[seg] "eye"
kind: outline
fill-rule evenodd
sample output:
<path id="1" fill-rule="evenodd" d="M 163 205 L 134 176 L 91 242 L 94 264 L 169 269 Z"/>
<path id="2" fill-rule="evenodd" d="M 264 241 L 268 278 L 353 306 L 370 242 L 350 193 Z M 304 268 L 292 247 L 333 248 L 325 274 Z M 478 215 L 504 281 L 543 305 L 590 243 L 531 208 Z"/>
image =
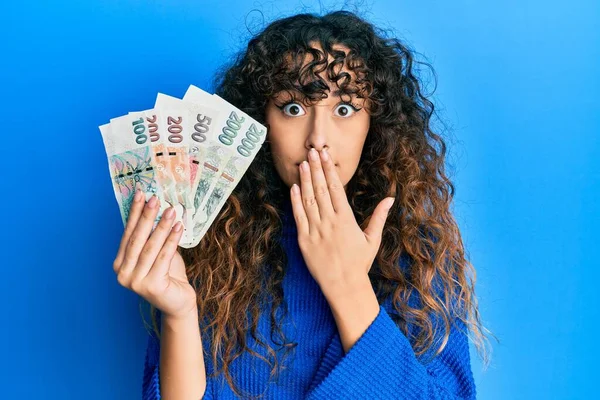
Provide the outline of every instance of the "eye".
<path id="1" fill-rule="evenodd" d="M 282 111 L 285 114 L 292 117 L 301 116 L 305 114 L 305 112 L 303 108 L 296 102 L 291 101 L 281 106 L 278 106 Z"/>
<path id="2" fill-rule="evenodd" d="M 361 109 L 356 107 L 350 103 L 341 103 L 336 107 L 335 111 L 337 111 L 336 115 L 342 117 L 346 118 L 349 117 Z"/>

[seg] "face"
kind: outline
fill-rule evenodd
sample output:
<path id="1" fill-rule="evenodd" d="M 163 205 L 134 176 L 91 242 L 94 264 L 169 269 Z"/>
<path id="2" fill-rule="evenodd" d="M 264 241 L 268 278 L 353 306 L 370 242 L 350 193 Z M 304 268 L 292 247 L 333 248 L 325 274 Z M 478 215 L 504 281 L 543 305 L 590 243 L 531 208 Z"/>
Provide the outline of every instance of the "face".
<path id="1" fill-rule="evenodd" d="M 311 148 L 321 151 L 325 147 L 336 165 L 336 169 L 345 189 L 357 168 L 369 128 L 370 117 L 365 108 L 365 100 L 353 94 L 351 98 L 344 94 L 344 102 L 336 92 L 337 86 L 327 79 L 326 71 L 318 75 L 326 82 L 330 89 L 327 93 L 327 97 L 307 106 L 301 102 L 302 96 L 299 92 L 295 94 L 296 102 L 288 92 L 277 93 L 268 103 L 266 111 L 266 121 L 270 126 L 268 137 L 270 141 L 275 167 L 278 173 L 287 186 L 291 187 L 294 183 L 300 184 L 300 175 L 299 166 L 302 161 L 308 161 L 308 153 Z M 349 51 L 345 46 L 337 46 L 337 50 Z M 313 58 L 309 54 L 304 61 L 304 65 Z M 344 66 L 343 70 L 350 73 L 354 80 L 355 75 Z M 320 49 L 319 45 L 313 45 L 314 48 Z"/>

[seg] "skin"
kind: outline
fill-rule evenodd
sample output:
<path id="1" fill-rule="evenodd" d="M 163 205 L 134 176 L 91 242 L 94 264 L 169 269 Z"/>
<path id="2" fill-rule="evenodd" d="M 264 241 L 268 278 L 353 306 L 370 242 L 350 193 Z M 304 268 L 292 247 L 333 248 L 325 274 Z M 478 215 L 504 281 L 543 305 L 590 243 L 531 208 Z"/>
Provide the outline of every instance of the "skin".
<path id="1" fill-rule="evenodd" d="M 365 100 L 353 95 L 350 102 L 361 110 L 354 111 L 351 105 L 342 101 L 341 97 L 331 95 L 308 107 L 299 101 L 288 105 L 282 110 L 277 107 L 291 100 L 291 95 L 285 92 L 279 92 L 269 102 L 266 109 L 266 121 L 270 126 L 268 137 L 270 141 L 276 170 L 288 187 L 300 183 L 300 176 L 298 167 L 302 161 L 308 160 L 308 153 L 311 148 L 318 150 L 327 149 L 334 162 L 345 188 L 357 169 L 361 154 L 370 127 L 370 117 L 365 108 Z M 326 74 L 323 72 L 318 75 L 335 91 L 336 85 L 328 80 Z M 348 51 L 347 47 L 337 45 L 337 49 Z M 309 62 L 313 56 L 309 54 L 303 63 Z M 355 75 L 344 66 L 344 71 L 349 72 L 355 80 Z M 322 49 L 319 45 L 313 44 L 313 48 Z M 301 95 L 297 92 L 296 99 L 302 99 Z M 344 95 L 344 100 L 350 100 Z"/>
<path id="2" fill-rule="evenodd" d="M 291 98 L 288 93 L 279 93 L 269 103 L 266 114 L 267 121 L 270 125 L 270 138 L 275 166 L 282 180 L 291 188 L 290 193 L 294 216 L 298 230 L 298 243 L 308 269 L 320 287 L 331 308 L 344 350 L 348 352 L 379 314 L 380 308 L 376 295 L 368 277 L 368 273 L 380 247 L 383 228 L 394 199 L 388 198 L 381 201 L 374 210 L 367 228 L 363 231 L 356 221 L 346 195 L 347 183 L 356 171 L 369 127 L 370 118 L 364 108 L 364 100 L 353 96 L 352 102 L 363 110 L 353 111 L 350 106 L 341 104 L 341 97 L 330 96 L 307 108 L 302 103 L 292 103 L 283 110 L 277 108 Z M 335 88 L 322 74 L 330 88 Z M 313 56 L 308 55 L 305 63 Z"/>

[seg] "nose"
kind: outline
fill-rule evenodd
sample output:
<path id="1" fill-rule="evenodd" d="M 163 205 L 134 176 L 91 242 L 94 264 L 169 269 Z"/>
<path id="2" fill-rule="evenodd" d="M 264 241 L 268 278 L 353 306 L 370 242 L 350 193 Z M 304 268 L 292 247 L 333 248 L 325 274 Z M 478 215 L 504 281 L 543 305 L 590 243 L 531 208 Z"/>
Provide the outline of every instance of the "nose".
<path id="1" fill-rule="evenodd" d="M 309 124 L 309 132 L 307 136 L 305 146 L 307 150 L 314 148 L 318 151 L 320 151 L 325 148 L 330 151 L 329 144 L 330 136 L 332 132 L 333 126 L 330 126 L 330 121 L 327 117 L 325 107 L 313 107 L 314 111 Z"/>

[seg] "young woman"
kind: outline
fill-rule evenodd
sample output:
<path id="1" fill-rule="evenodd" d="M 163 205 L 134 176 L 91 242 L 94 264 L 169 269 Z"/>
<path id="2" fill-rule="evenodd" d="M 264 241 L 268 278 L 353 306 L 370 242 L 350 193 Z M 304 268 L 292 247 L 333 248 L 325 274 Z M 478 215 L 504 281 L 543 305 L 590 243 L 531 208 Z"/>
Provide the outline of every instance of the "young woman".
<path id="1" fill-rule="evenodd" d="M 322 16 L 303 14 L 275 21 L 249 42 L 246 50 L 217 78 L 216 93 L 269 127 L 266 142 L 197 248 L 179 249 L 180 228 L 166 212 L 154 232 L 150 230 L 158 209 L 156 197 L 146 204 L 140 195 L 134 203 L 114 264 L 119 283 L 142 296 L 151 306 L 153 327 L 149 337 L 143 383 L 143 399 L 232 399 L 236 398 L 315 399 L 474 399 L 476 392 L 470 363 L 468 338 L 471 331 L 479 354 L 488 362 L 475 294 L 475 270 L 466 258 L 460 234 L 450 209 L 455 188 L 444 173 L 445 143 L 429 126 L 434 105 L 424 97 L 413 69 L 414 55 L 399 40 L 387 38 L 376 28 L 352 13 L 339 11 Z"/>

